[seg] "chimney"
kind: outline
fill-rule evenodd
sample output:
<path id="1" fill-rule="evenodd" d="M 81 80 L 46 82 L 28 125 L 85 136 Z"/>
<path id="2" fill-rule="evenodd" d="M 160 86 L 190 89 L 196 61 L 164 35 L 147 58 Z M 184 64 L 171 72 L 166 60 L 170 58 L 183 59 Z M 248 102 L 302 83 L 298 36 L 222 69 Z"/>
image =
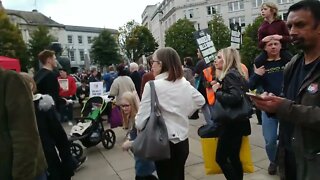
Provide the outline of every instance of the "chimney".
<path id="1" fill-rule="evenodd" d="M 4 8 L 1 0 L 0 1 L 0 10 L 4 10 Z"/>
<path id="2" fill-rule="evenodd" d="M 33 9 L 32 12 L 38 12 L 37 9 Z M 1 1 L 2 0 L 0 0 L 0 1 Z"/>

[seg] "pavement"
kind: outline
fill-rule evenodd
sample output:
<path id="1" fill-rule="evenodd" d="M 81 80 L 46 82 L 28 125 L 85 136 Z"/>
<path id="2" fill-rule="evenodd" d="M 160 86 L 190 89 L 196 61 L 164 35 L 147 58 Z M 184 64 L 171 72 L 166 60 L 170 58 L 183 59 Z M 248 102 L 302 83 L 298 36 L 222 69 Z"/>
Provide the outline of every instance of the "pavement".
<path id="1" fill-rule="evenodd" d="M 89 158 L 76 173 L 72 180 L 92 180 L 90 179 L 99 180 L 134 180 L 135 175 L 133 155 L 130 153 L 121 149 L 121 144 L 124 142 L 126 131 L 120 127 L 113 129 L 116 135 L 116 144 L 112 149 L 108 150 L 103 147 L 101 143 L 96 146 L 88 148 L 84 148 L 84 154 Z M 197 134 L 197 128 L 204 124 L 203 116 L 199 112 L 200 118 L 197 120 L 190 120 L 189 144 L 190 152 L 185 167 L 185 180 L 207 180 L 211 179 L 220 180 L 225 180 L 225 178 L 222 174 L 214 175 L 206 175 L 205 173 L 203 160 L 202 149 L 199 136 Z M 249 137 L 250 141 L 252 158 L 254 165 L 254 173 L 246 174 L 244 176 L 244 180 L 277 180 L 280 178 L 276 175 L 268 175 L 267 170 L 269 164 L 264 147 L 264 141 L 262 135 L 262 130 L 260 125 L 258 125 L 255 115 L 251 120 L 252 133 Z M 69 135 L 71 127 L 66 124 L 63 125 Z M 107 127 L 108 123 L 104 126 Z"/>

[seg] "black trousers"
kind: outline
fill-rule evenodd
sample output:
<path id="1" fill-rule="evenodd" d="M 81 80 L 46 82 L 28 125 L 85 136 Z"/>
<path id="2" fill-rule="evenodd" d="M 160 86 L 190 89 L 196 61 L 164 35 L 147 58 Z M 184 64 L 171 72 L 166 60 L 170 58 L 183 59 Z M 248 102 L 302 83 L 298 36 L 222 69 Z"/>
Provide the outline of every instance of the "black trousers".
<path id="1" fill-rule="evenodd" d="M 176 144 L 174 144 L 170 142 L 171 158 L 169 159 L 159 161 L 155 161 L 156 169 L 159 180 L 184 180 L 184 173 L 185 163 L 187 159 L 189 152 L 189 144 L 188 139 L 185 140 L 180 142 Z"/>
<path id="2" fill-rule="evenodd" d="M 227 180 L 242 180 L 243 178 L 243 170 L 242 165 L 240 159 L 240 151 L 242 140 L 242 136 L 225 133 L 224 133 L 219 136 L 219 138 L 217 148 L 216 157 L 216 161 L 220 167 L 223 172 L 223 173 Z"/>

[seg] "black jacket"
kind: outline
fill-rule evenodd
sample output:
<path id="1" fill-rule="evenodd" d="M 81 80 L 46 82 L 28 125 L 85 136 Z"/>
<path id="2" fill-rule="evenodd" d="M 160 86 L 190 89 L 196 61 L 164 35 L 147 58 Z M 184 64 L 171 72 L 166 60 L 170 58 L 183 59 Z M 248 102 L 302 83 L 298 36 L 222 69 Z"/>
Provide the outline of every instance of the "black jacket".
<path id="1" fill-rule="evenodd" d="M 233 106 L 239 103 L 241 103 L 241 96 L 243 93 L 240 87 L 244 87 L 244 91 L 247 91 L 248 87 L 248 85 L 246 81 L 240 74 L 236 69 L 232 68 L 228 72 L 224 78 L 221 83 L 222 87 L 222 88 L 218 89 L 216 93 L 216 100 L 217 100 L 224 106 Z M 249 119 L 246 119 L 242 121 L 230 122 L 227 123 L 221 122 L 223 131 L 222 132 L 245 136 L 251 134 L 251 129 Z"/>
<path id="2" fill-rule="evenodd" d="M 70 151 L 70 144 L 66 134 L 58 119 L 57 115 L 53 101 L 51 97 L 47 95 L 41 95 L 40 99 L 34 99 L 34 103 L 37 120 L 38 129 L 44 152 L 48 165 L 49 179 L 56 180 L 63 180 L 70 179 L 70 177 L 74 175 L 73 171 L 76 167 L 75 161 L 74 161 Z"/>
<path id="3" fill-rule="evenodd" d="M 320 133 L 320 58 L 317 58 L 319 62 L 315 64 L 304 80 L 294 101 L 289 100 L 285 100 L 277 110 L 276 115 L 283 122 L 289 122 L 295 125 L 292 141 L 292 146 L 295 152 L 295 155 L 297 167 L 297 180 L 311 180 L 320 179 L 320 139 L 319 141 Z M 287 96 L 289 90 L 288 87 L 291 82 L 292 74 L 295 73 L 295 69 L 303 62 L 303 55 L 301 54 L 295 56 L 287 65 L 284 72 L 284 95 Z"/>

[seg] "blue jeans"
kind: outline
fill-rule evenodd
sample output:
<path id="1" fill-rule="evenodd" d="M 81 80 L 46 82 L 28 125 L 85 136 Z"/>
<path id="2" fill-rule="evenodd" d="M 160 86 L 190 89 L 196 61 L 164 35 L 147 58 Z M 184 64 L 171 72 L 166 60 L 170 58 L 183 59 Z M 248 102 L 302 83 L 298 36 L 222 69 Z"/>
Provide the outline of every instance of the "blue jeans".
<path id="1" fill-rule="evenodd" d="M 211 117 L 211 113 L 210 109 L 211 107 L 206 103 L 207 104 L 203 105 L 202 109 L 201 109 L 203 113 L 204 117 L 205 120 L 208 125 L 212 125 L 214 122 Z"/>
<path id="2" fill-rule="evenodd" d="M 277 146 L 277 135 L 278 125 L 278 121 L 276 118 L 272 117 L 268 117 L 268 116 L 263 110 L 261 115 L 262 117 L 262 128 L 263 134 L 265 141 L 265 147 L 268 158 L 271 161 L 269 162 L 275 163 L 276 158 Z"/>

